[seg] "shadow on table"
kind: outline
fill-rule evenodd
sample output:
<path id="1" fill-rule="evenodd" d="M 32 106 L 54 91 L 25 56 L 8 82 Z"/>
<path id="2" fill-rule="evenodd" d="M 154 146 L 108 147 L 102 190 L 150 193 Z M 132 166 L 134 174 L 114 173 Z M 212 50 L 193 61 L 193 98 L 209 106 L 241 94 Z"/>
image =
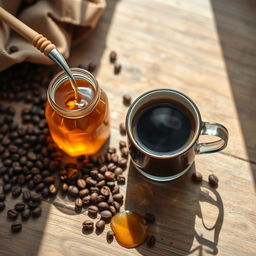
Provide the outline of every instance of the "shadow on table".
<path id="1" fill-rule="evenodd" d="M 222 49 L 222 53 L 224 58 L 231 88 L 243 135 L 244 142 L 246 147 L 251 169 L 255 185 L 256 183 L 256 153 L 255 149 L 256 139 L 256 118 L 255 120 L 256 112 L 256 45 L 256 2 L 253 0 L 245 0 L 241 1 L 237 0 L 212 0 L 211 2 L 217 30 Z"/>
<path id="2" fill-rule="evenodd" d="M 155 235 L 157 240 L 155 247 L 150 249 L 143 245 L 135 249 L 142 255 L 170 255 L 170 253 L 180 253 L 184 256 L 196 251 L 200 251 L 198 255 L 202 255 L 203 250 L 210 254 L 215 255 L 219 252 L 217 247 L 219 236 L 223 221 L 224 215 L 224 210 L 222 201 L 220 196 L 216 190 L 211 188 L 203 180 L 202 184 L 196 184 L 191 181 L 191 174 L 195 169 L 195 165 L 184 175 L 175 181 L 162 183 L 151 181 L 140 175 L 136 170 L 131 162 L 127 182 L 127 189 L 125 205 L 125 209 L 136 211 L 141 214 L 149 212 L 156 216 L 156 223 L 150 226 L 150 233 Z M 211 227 L 206 227 L 202 215 L 200 203 L 205 202 L 217 207 L 218 211 L 216 218 L 216 223 Z M 214 234 L 212 242 L 196 232 L 195 224 L 196 216 L 201 219 L 203 229 L 211 230 Z M 200 245 L 195 248 L 191 249 L 195 238 Z"/>
<path id="3" fill-rule="evenodd" d="M 88 38 L 83 41 L 73 48 L 71 52 L 72 57 L 69 62 L 71 66 L 75 66 L 82 65 L 87 68 L 89 64 L 92 63 L 97 66 L 96 67 L 92 74 L 96 75 L 100 66 L 100 62 L 106 48 L 106 43 L 107 37 L 111 24 L 115 10 L 117 4 L 118 4 L 119 0 L 108 0 L 106 9 L 99 21 L 96 28 L 92 31 Z"/>

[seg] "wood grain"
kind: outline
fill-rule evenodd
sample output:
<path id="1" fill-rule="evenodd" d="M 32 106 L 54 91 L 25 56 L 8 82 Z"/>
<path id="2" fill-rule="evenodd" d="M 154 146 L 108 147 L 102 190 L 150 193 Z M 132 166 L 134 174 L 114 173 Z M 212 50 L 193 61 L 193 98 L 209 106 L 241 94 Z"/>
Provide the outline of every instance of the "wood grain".
<path id="1" fill-rule="evenodd" d="M 4 214 L 0 213 L 0 254 L 4 256 L 15 255 L 126 255 L 169 255 L 190 255 L 253 256 L 256 252 L 256 215 L 255 194 L 256 151 L 255 100 L 255 53 L 256 7 L 253 1 L 199 0 L 184 1 L 168 0 L 126 0 L 120 1 L 110 0 L 106 11 L 98 26 L 88 39 L 72 50 L 71 66 L 79 64 L 87 64 L 92 61 L 98 65 L 97 78 L 101 87 L 107 92 L 110 102 L 112 125 L 111 145 L 116 146 L 121 137 L 118 130 L 120 121 L 124 120 L 127 109 L 122 103 L 122 94 L 130 93 L 134 99 L 147 90 L 164 87 L 179 90 L 191 97 L 198 106 L 205 121 L 220 122 L 228 128 L 230 135 L 229 145 L 223 152 L 210 155 L 197 156 L 193 169 L 200 171 L 204 177 L 202 185 L 193 184 L 190 179 L 192 170 L 181 178 L 173 182 L 163 184 L 149 181 L 140 176 L 131 165 L 127 173 L 127 184 L 121 189 L 125 195 L 124 208 L 137 211 L 141 213 L 153 212 L 158 220 L 151 227 L 151 233 L 156 235 L 157 243 L 153 249 L 149 249 L 144 245 L 135 249 L 126 249 L 118 245 L 116 241 L 108 245 L 105 238 L 108 226 L 100 236 L 94 233 L 87 235 L 81 232 L 81 222 L 87 218 L 86 212 L 76 215 L 62 207 L 47 202 L 43 203 L 43 216 L 37 220 L 30 220 L 24 224 L 24 232 L 11 236 Z M 118 62 L 122 64 L 122 73 L 118 76 L 113 75 L 113 66 L 109 62 L 109 54 L 112 49 L 118 51 Z M 207 176 L 214 172 L 220 180 L 218 189 L 210 188 L 207 183 Z M 10 206 L 15 203 L 7 200 Z M 66 202 L 67 206 L 72 203 Z"/>

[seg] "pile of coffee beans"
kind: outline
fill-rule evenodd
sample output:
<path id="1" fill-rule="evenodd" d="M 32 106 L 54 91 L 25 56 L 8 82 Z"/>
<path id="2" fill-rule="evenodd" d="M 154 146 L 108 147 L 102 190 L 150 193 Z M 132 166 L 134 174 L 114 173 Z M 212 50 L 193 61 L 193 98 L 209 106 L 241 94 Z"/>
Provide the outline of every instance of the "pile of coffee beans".
<path id="1" fill-rule="evenodd" d="M 211 187 L 217 188 L 218 186 L 219 179 L 218 178 L 215 174 L 210 174 L 208 177 L 208 182 Z M 193 181 L 197 183 L 201 183 L 203 180 L 203 176 L 200 172 L 196 171 L 194 172 L 193 172 L 191 177 Z"/>

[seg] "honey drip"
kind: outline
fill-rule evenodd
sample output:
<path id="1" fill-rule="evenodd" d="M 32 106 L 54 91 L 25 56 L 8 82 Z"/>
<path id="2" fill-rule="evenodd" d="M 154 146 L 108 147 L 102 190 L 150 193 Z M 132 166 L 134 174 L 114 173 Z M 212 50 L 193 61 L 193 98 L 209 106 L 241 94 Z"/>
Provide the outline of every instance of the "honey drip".
<path id="1" fill-rule="evenodd" d="M 116 239 L 119 244 L 127 248 L 132 248 L 137 247 L 143 243 L 146 239 L 148 234 L 148 226 L 144 218 L 140 215 L 136 213 L 131 211 L 126 210 L 117 214 L 113 217 L 112 217 L 110 225 L 112 230 L 115 234 Z"/>

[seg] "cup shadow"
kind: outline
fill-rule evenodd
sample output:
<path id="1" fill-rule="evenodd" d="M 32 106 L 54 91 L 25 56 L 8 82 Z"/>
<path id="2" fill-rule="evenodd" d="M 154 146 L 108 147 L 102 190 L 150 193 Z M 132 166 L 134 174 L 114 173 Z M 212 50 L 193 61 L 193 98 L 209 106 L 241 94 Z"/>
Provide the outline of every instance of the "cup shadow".
<path id="1" fill-rule="evenodd" d="M 189 171 L 181 177 L 176 180 L 169 182 L 156 182 L 149 180 L 138 173 L 134 166 L 131 162 L 128 175 L 125 205 L 125 209 L 135 211 L 143 215 L 148 212 L 154 214 L 156 218 L 156 222 L 150 226 L 150 230 L 149 234 L 155 235 L 157 242 L 153 248 L 148 248 L 145 244 L 135 249 L 142 255 L 168 255 L 172 254 L 187 255 L 199 250 L 199 255 L 204 251 L 215 256 L 218 252 L 218 241 L 224 217 L 224 206 L 220 195 L 216 190 L 208 186 L 208 182 L 203 181 L 200 185 L 191 181 L 191 174 L 196 170 L 194 163 Z M 205 226 L 200 203 L 205 202 L 217 207 L 218 211 L 216 218 L 216 223 L 210 228 Z M 201 219 L 203 229 L 214 231 L 213 242 L 207 239 L 197 232 L 196 227 L 196 217 Z M 199 245 L 195 248 L 191 249 L 195 239 Z M 215 199 L 209 195 L 214 195 Z"/>

